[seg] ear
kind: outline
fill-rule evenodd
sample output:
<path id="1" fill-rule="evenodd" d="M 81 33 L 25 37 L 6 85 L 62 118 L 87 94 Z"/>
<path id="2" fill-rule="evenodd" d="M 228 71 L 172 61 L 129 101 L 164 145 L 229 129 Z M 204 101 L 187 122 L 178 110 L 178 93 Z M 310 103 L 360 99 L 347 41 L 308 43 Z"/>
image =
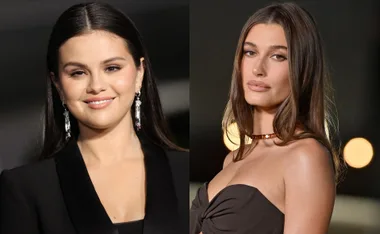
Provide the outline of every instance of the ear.
<path id="1" fill-rule="evenodd" d="M 135 87 L 135 93 L 138 93 L 141 89 L 144 76 L 145 69 L 144 62 L 144 58 L 142 58 L 144 57 L 140 58 L 140 66 L 138 67 L 137 68 L 136 82 Z"/>
<path id="2" fill-rule="evenodd" d="M 62 90 L 61 87 L 61 86 L 58 79 L 53 72 L 50 72 L 49 74 L 51 81 L 54 85 L 58 92 L 61 100 L 64 104 L 65 102 L 64 96 L 61 90 Z"/>

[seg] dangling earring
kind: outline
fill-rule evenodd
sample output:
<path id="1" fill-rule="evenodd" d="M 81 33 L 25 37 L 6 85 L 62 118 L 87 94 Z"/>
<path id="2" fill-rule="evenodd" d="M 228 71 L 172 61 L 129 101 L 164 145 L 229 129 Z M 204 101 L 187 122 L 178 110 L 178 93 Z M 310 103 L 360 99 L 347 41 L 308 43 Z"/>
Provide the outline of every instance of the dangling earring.
<path id="1" fill-rule="evenodd" d="M 140 91 L 136 94 L 135 107 L 135 125 L 138 131 L 139 130 L 141 129 L 141 110 L 140 108 L 142 103 L 140 99 L 141 93 L 141 91 Z"/>
<path id="2" fill-rule="evenodd" d="M 65 121 L 65 130 L 66 134 L 65 138 L 66 142 L 71 136 L 71 128 L 69 116 L 69 112 L 65 106 L 65 105 L 62 101 L 62 105 L 64 109 L 64 113 L 63 113 Z"/>

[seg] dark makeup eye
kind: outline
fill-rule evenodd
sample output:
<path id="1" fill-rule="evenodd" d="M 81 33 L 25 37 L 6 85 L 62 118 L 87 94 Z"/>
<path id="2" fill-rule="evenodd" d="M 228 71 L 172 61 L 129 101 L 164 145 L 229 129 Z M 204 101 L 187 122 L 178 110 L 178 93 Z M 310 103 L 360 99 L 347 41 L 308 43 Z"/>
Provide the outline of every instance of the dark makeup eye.
<path id="1" fill-rule="evenodd" d="M 254 51 L 250 50 L 245 50 L 243 51 L 244 55 L 249 56 L 249 57 L 255 55 L 256 53 Z"/>
<path id="2" fill-rule="evenodd" d="M 283 61 L 287 59 L 285 56 L 279 54 L 275 54 L 271 56 L 273 58 L 278 61 Z"/>
<path id="3" fill-rule="evenodd" d="M 72 77 L 76 77 L 84 75 L 85 73 L 86 72 L 82 71 L 78 70 L 80 71 L 75 71 L 70 73 L 71 78 Z"/>
<path id="4" fill-rule="evenodd" d="M 107 72 L 112 72 L 120 70 L 120 68 L 121 67 L 117 66 L 112 65 L 114 66 L 108 66 L 106 69 Z"/>

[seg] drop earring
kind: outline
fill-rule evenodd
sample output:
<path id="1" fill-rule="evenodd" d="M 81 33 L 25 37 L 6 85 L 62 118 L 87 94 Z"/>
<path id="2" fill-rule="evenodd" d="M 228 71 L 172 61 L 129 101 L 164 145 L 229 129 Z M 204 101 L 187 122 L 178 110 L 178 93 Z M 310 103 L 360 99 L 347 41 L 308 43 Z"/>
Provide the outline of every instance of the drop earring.
<path id="1" fill-rule="evenodd" d="M 140 91 L 136 94 L 135 105 L 135 125 L 138 131 L 139 130 L 140 130 L 142 126 L 141 125 L 141 105 L 142 103 L 140 99 L 141 95 L 141 91 Z"/>
<path id="2" fill-rule="evenodd" d="M 64 109 L 63 116 L 64 114 L 65 126 L 65 132 L 66 134 L 65 139 L 66 141 L 70 139 L 71 135 L 71 128 L 69 116 L 69 112 L 66 107 L 64 103 L 62 101 L 62 105 Z"/>

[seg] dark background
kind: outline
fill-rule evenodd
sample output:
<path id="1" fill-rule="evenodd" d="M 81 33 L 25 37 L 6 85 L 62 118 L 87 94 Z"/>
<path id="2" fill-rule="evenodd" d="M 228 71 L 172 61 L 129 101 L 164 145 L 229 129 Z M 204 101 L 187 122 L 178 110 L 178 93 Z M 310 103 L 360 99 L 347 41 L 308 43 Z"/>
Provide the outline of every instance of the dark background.
<path id="1" fill-rule="evenodd" d="M 140 30 L 146 43 L 158 81 L 160 93 L 165 111 L 175 136 L 181 146 L 191 147 L 191 180 L 201 182 L 209 180 L 221 169 L 223 159 L 228 152 L 222 141 L 221 121 L 224 108 L 227 101 L 234 53 L 241 28 L 250 15 L 260 8 L 272 2 L 263 0 L 243 1 L 191 0 L 190 13 L 188 0 L 162 0 L 156 1 L 113 0 L 107 1 L 129 15 Z M 377 153 L 380 148 L 380 141 L 378 136 L 380 112 L 378 108 L 379 90 L 379 38 L 380 21 L 379 17 L 380 3 L 375 0 L 339 0 L 335 1 L 319 0 L 317 1 L 295 1 L 311 12 L 316 19 L 323 38 L 332 74 L 339 114 L 341 136 L 343 145 L 352 137 L 365 137 L 373 144 L 375 152 L 374 158 L 370 165 L 362 169 L 348 168 L 345 180 L 338 187 L 338 193 L 380 198 L 380 182 L 377 178 L 380 170 L 380 162 Z M 68 7 L 81 1 L 39 0 L 0 1 L 0 83 L 0 169 L 9 168 L 20 165 L 35 157 L 39 147 L 41 128 L 40 122 L 45 92 L 45 57 L 48 38 L 52 26 L 57 17 Z M 191 113 L 189 118 L 189 73 L 191 73 Z M 190 140 L 189 145 L 189 119 L 191 127 Z M 189 61 L 189 37 L 191 52 Z"/>
<path id="2" fill-rule="evenodd" d="M 378 101 L 380 97 L 379 86 L 379 52 L 380 47 L 379 20 L 380 1 L 375 0 L 349 1 L 341 1 L 320 0 L 316 1 L 293 1 L 310 11 L 315 18 L 323 38 L 335 89 L 336 102 L 339 114 L 341 139 L 343 146 L 353 137 L 364 137 L 373 144 L 375 154 L 372 162 L 367 167 L 360 169 L 348 168 L 345 179 L 338 187 L 338 193 L 343 194 L 380 198 L 380 161 L 378 153 L 380 149 L 379 132 L 380 126 L 378 120 L 380 116 Z M 241 29 L 248 18 L 257 10 L 273 2 L 264 0 L 246 1 L 191 0 L 190 9 L 190 28 L 191 106 L 190 120 L 191 126 L 190 138 L 191 150 L 191 180 L 195 182 L 203 182 L 211 179 L 215 174 L 221 170 L 223 161 L 228 152 L 223 143 L 222 137 L 221 122 L 225 106 L 227 102 L 235 50 Z"/>
<path id="3" fill-rule="evenodd" d="M 0 124 L 0 169 L 11 168 L 28 162 L 38 154 L 42 132 L 41 119 L 45 94 L 45 60 L 48 39 L 52 26 L 61 13 L 72 5 L 83 1 L 65 0 L 16 0 L 0 2 Z M 158 80 L 159 89 L 165 113 L 173 130 L 173 133 L 178 144 L 183 147 L 189 147 L 189 7 L 188 0 L 162 0 L 158 1 L 114 0 L 108 0 L 107 2 L 123 11 L 133 20 L 140 31 L 147 46 L 154 70 Z"/>

